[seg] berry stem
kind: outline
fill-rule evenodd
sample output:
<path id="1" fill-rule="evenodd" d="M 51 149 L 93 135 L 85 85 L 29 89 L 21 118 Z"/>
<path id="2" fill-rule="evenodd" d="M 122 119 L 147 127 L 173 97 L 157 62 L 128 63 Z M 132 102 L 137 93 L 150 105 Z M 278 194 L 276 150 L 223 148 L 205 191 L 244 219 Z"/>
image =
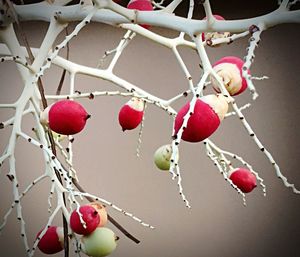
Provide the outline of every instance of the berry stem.
<path id="1" fill-rule="evenodd" d="M 89 113 L 85 118 L 85 120 L 87 120 L 92 117 L 91 116 Z"/>

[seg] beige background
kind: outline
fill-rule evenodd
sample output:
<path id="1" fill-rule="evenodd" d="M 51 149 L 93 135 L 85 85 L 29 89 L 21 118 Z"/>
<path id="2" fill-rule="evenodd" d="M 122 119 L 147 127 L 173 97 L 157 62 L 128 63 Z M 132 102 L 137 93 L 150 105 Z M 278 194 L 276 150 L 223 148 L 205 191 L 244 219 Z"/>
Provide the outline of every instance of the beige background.
<path id="1" fill-rule="evenodd" d="M 168 173 L 162 173 L 154 166 L 152 158 L 154 152 L 159 146 L 170 142 L 172 122 L 169 116 L 152 105 L 147 108 L 140 159 L 135 157 L 138 131 L 121 132 L 117 118 L 119 108 L 128 100 L 121 97 L 101 97 L 93 100 L 81 101 L 92 116 L 83 132 L 75 137 L 75 164 L 81 185 L 90 192 L 109 200 L 155 226 L 155 230 L 146 229 L 130 219 L 112 210 L 108 212 L 141 241 L 138 246 L 109 225 L 120 238 L 117 250 L 110 256 L 135 257 L 251 257 L 300 256 L 299 243 L 300 234 L 299 229 L 299 197 L 286 188 L 276 176 L 272 166 L 250 138 L 238 119 L 234 117 L 225 120 L 212 138 L 220 147 L 239 154 L 249 161 L 263 178 L 267 188 L 267 197 L 263 197 L 260 187 L 247 196 L 247 207 L 243 207 L 241 198 L 225 181 L 205 154 L 203 145 L 183 143 L 180 147 L 180 157 L 185 193 L 192 205 L 192 210 L 186 209 L 178 194 L 176 185 Z M 271 152 L 289 181 L 295 183 L 300 189 L 299 160 L 299 44 L 297 40 L 299 33 L 299 25 L 282 25 L 264 32 L 260 46 L 256 51 L 256 60 L 251 70 L 253 75 L 269 75 L 269 80 L 255 82 L 260 96 L 250 109 L 245 112 L 246 117 L 265 146 Z M 116 68 L 116 74 L 157 95 L 167 99 L 188 88 L 182 72 L 169 50 L 137 35 L 123 54 Z M 102 24 L 91 24 L 82 31 L 71 44 L 71 60 L 94 67 L 105 51 L 114 47 L 125 32 Z M 24 199 L 23 210 L 30 242 L 32 243 L 37 232 L 47 222 L 47 199 L 50 186 L 47 180 L 33 189 Z M 41 151 L 19 139 L 16 152 L 18 177 L 21 188 L 25 188 L 34 178 L 43 172 L 44 165 L 41 160 Z M 254 6 L 256 1 L 236 1 L 235 5 L 222 6 L 218 3 L 213 3 L 214 11 L 229 19 L 251 17 L 274 9 L 277 3 Z M 14 211 L 0 239 L 0 257 L 25 256 L 15 212 Z M 0 103 L 16 100 L 23 87 L 12 63 L 5 63 L 0 65 Z M 244 39 L 230 45 L 208 50 L 211 62 L 226 55 L 244 56 L 248 41 Z M 11 185 L 6 177 L 7 165 L 3 165 L 0 182 L 0 218 L 4 214 L 12 202 Z M 115 90 L 117 87 L 101 80 L 80 76 L 76 80 L 76 89 L 81 91 L 104 90 Z M 45 23 L 25 23 L 25 29 L 32 46 L 38 47 L 47 28 Z M 180 52 L 186 61 L 195 81 L 199 79 L 198 58 L 192 50 L 181 48 Z M 60 71 L 54 66 L 43 79 L 47 93 L 54 93 L 60 78 Z M 0 148 L 2 152 L 8 140 L 10 128 L 0 131 Z M 31 133 L 32 119 L 26 116 L 23 126 L 24 131 Z M 251 95 L 247 92 L 236 99 L 240 105 L 249 101 Z M 9 118 L 12 112 L 0 110 L 0 121 Z M 157 32 L 173 36 L 177 33 L 152 28 Z M 62 220 L 60 214 L 54 222 L 60 226 Z M 187 100 L 183 99 L 176 104 L 176 110 Z M 39 251 L 35 256 L 44 256 Z M 203 12 L 199 11 L 199 17 L 203 17 Z"/>

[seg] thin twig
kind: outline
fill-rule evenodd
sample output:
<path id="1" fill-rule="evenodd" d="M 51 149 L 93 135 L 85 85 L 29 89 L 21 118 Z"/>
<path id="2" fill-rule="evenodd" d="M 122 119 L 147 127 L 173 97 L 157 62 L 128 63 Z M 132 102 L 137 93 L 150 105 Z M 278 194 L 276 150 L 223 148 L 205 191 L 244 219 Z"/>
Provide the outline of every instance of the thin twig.
<path id="1" fill-rule="evenodd" d="M 115 220 L 109 215 L 108 216 L 108 220 L 116 227 L 127 237 L 136 243 L 140 243 L 140 241 L 131 234 L 122 226 Z M 72 179 L 72 181 L 73 183 L 80 192 L 84 193 L 86 192 L 78 182 L 74 179 Z M 88 201 L 92 202 L 95 200 L 90 197 L 86 196 L 85 197 Z"/>
<path id="2" fill-rule="evenodd" d="M 62 88 L 66 73 L 66 69 L 64 69 L 62 73 L 58 87 L 56 91 L 56 95 L 60 95 Z M 67 51 L 66 58 L 68 61 L 69 59 L 69 52 L 70 50 L 69 41 L 66 46 Z M 67 27 L 65 28 L 66 36 L 68 36 L 69 35 Z"/>
<path id="3" fill-rule="evenodd" d="M 17 31 L 18 31 L 25 45 L 29 58 L 31 65 L 34 61 L 34 57 L 29 44 L 26 36 L 19 21 L 15 10 L 13 5 L 10 0 L 4 0 L 6 1 L 14 16 L 17 27 Z M 63 218 L 64 240 L 64 247 L 65 257 L 69 257 L 69 250 L 68 229 L 68 223 L 64 215 L 62 214 Z M 44 109 L 47 108 L 47 101 L 45 97 L 44 88 L 41 79 L 39 78 L 37 82 L 39 92 L 40 92 L 42 103 Z M 51 132 L 49 131 L 48 130 L 48 134 L 50 141 L 51 149 L 54 155 L 56 156 L 56 154 L 55 143 Z M 62 180 L 58 171 L 56 169 L 55 171 L 56 175 L 61 184 L 63 184 Z M 66 204 L 65 197 L 63 193 L 64 204 Z"/>

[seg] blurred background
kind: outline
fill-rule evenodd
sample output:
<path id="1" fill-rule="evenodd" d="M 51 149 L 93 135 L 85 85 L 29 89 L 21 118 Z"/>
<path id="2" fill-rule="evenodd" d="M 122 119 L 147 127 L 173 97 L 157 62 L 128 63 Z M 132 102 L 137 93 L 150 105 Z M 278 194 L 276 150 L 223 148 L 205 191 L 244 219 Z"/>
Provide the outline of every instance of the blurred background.
<path id="1" fill-rule="evenodd" d="M 275 170 L 248 135 L 237 117 L 226 118 L 211 139 L 222 149 L 238 154 L 248 161 L 264 180 L 267 190 L 267 197 L 263 196 L 260 186 L 246 196 L 247 206 L 243 206 L 241 197 L 229 185 L 206 156 L 203 144 L 194 144 L 183 142 L 180 146 L 180 162 L 184 191 L 193 208 L 187 209 L 179 196 L 177 186 L 168 173 L 159 171 L 153 163 L 153 154 L 158 147 L 171 142 L 172 118 L 156 107 L 148 105 L 146 110 L 140 157 L 135 157 L 139 129 L 123 132 L 118 123 L 118 111 L 128 99 L 118 96 L 79 100 L 92 116 L 83 132 L 75 136 L 74 147 L 74 163 L 81 184 L 87 191 L 110 201 L 154 226 L 154 230 L 144 228 L 131 219 L 109 208 L 110 215 L 141 241 L 138 245 L 128 239 L 111 224 L 107 225 L 120 237 L 117 249 L 109 256 L 116 257 L 270 257 L 293 257 L 300 256 L 299 242 L 300 234 L 300 197 L 285 187 L 275 174 Z M 270 151 L 288 180 L 300 189 L 299 156 L 299 81 L 300 52 L 298 39 L 300 35 L 299 24 L 283 24 L 270 29 L 263 33 L 261 42 L 255 52 L 255 60 L 250 72 L 255 76 L 268 75 L 269 80 L 254 81 L 260 97 L 244 113 L 247 120 L 266 148 Z M 184 91 L 189 87 L 182 71 L 171 51 L 137 35 L 123 53 L 114 72 L 121 77 L 157 96 L 167 99 Z M 70 44 L 70 60 L 95 68 L 105 51 L 115 48 L 126 31 L 102 24 L 92 23 L 84 28 Z M 45 225 L 48 219 L 48 196 L 50 189 L 50 181 L 44 180 L 24 197 L 22 206 L 29 242 L 33 243 L 37 232 Z M 41 151 L 20 138 L 16 149 L 17 172 L 21 191 L 45 170 Z M 212 1 L 211 5 L 214 13 L 229 19 L 249 18 L 264 14 L 276 9 L 277 1 Z M 26 256 L 15 209 L 0 237 L 0 257 Z M 22 83 L 13 63 L 6 62 L 0 65 L 0 103 L 15 102 L 22 90 Z M 206 49 L 212 62 L 226 55 L 235 55 L 241 58 L 245 57 L 248 38 L 224 46 Z M 0 174 L 0 215 L 1 219 L 12 204 L 12 186 L 6 176 L 9 166 L 5 162 Z M 76 79 L 76 89 L 83 92 L 91 92 L 95 90 L 118 90 L 117 86 L 99 79 L 78 75 Z M 31 46 L 39 47 L 47 29 L 47 22 L 25 22 L 23 26 Z M 193 50 L 181 47 L 180 51 L 193 77 L 195 83 L 200 77 L 199 59 Z M 42 77 L 46 94 L 54 94 L 60 80 L 61 70 L 54 66 Z M 11 128 L 0 130 L 0 150 L 3 151 L 9 139 Z M 25 116 L 22 129 L 33 137 L 31 130 L 34 125 L 31 116 Z M 171 37 L 178 35 L 175 31 L 152 27 L 152 31 Z M 247 92 L 235 98 L 240 106 L 252 100 Z M 6 120 L 14 113 L 0 108 L 0 121 Z M 181 16 L 187 12 L 188 0 L 184 2 L 177 11 Z M 196 17 L 201 19 L 205 16 L 201 6 L 196 3 Z M 184 98 L 173 105 L 177 111 L 188 99 Z M 54 225 L 62 225 L 61 214 L 54 221 Z M 68 75 L 62 92 L 67 93 Z M 40 257 L 45 256 L 38 250 L 35 256 Z M 69 31 L 76 25 L 71 23 Z M 53 256 L 64 256 L 62 252 Z M 57 42 L 63 39 L 63 33 Z M 71 250 L 70 256 L 76 256 Z M 56 204 L 55 197 L 51 203 Z M 63 50 L 61 56 L 67 53 Z M 207 93 L 213 92 L 207 88 Z"/>

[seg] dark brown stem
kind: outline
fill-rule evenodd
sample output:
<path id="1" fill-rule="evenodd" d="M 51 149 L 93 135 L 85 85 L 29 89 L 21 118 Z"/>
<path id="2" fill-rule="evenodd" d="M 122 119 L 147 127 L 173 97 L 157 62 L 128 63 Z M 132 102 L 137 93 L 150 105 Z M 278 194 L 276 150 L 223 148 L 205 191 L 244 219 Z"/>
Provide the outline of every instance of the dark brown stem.
<path id="1" fill-rule="evenodd" d="M 127 237 L 136 243 L 140 243 L 140 240 L 139 240 L 132 235 L 122 226 L 115 220 L 109 215 L 108 216 L 108 220 L 117 228 Z M 72 179 L 73 184 L 75 185 L 80 192 L 84 193 L 86 192 L 77 181 L 76 179 Z M 88 201 L 93 202 L 94 202 L 94 199 L 90 197 L 87 196 L 85 197 Z"/>
<path id="2" fill-rule="evenodd" d="M 66 72 L 65 68 L 62 73 L 58 87 L 56 91 L 56 95 L 60 95 L 63 85 L 64 80 L 65 78 Z M 67 48 L 67 52 L 66 59 L 69 60 L 69 50 L 70 52 L 69 41 L 66 46 Z M 68 36 L 69 32 L 68 34 L 68 30 L 66 26 L 65 33 L 66 31 L 66 36 Z"/>

